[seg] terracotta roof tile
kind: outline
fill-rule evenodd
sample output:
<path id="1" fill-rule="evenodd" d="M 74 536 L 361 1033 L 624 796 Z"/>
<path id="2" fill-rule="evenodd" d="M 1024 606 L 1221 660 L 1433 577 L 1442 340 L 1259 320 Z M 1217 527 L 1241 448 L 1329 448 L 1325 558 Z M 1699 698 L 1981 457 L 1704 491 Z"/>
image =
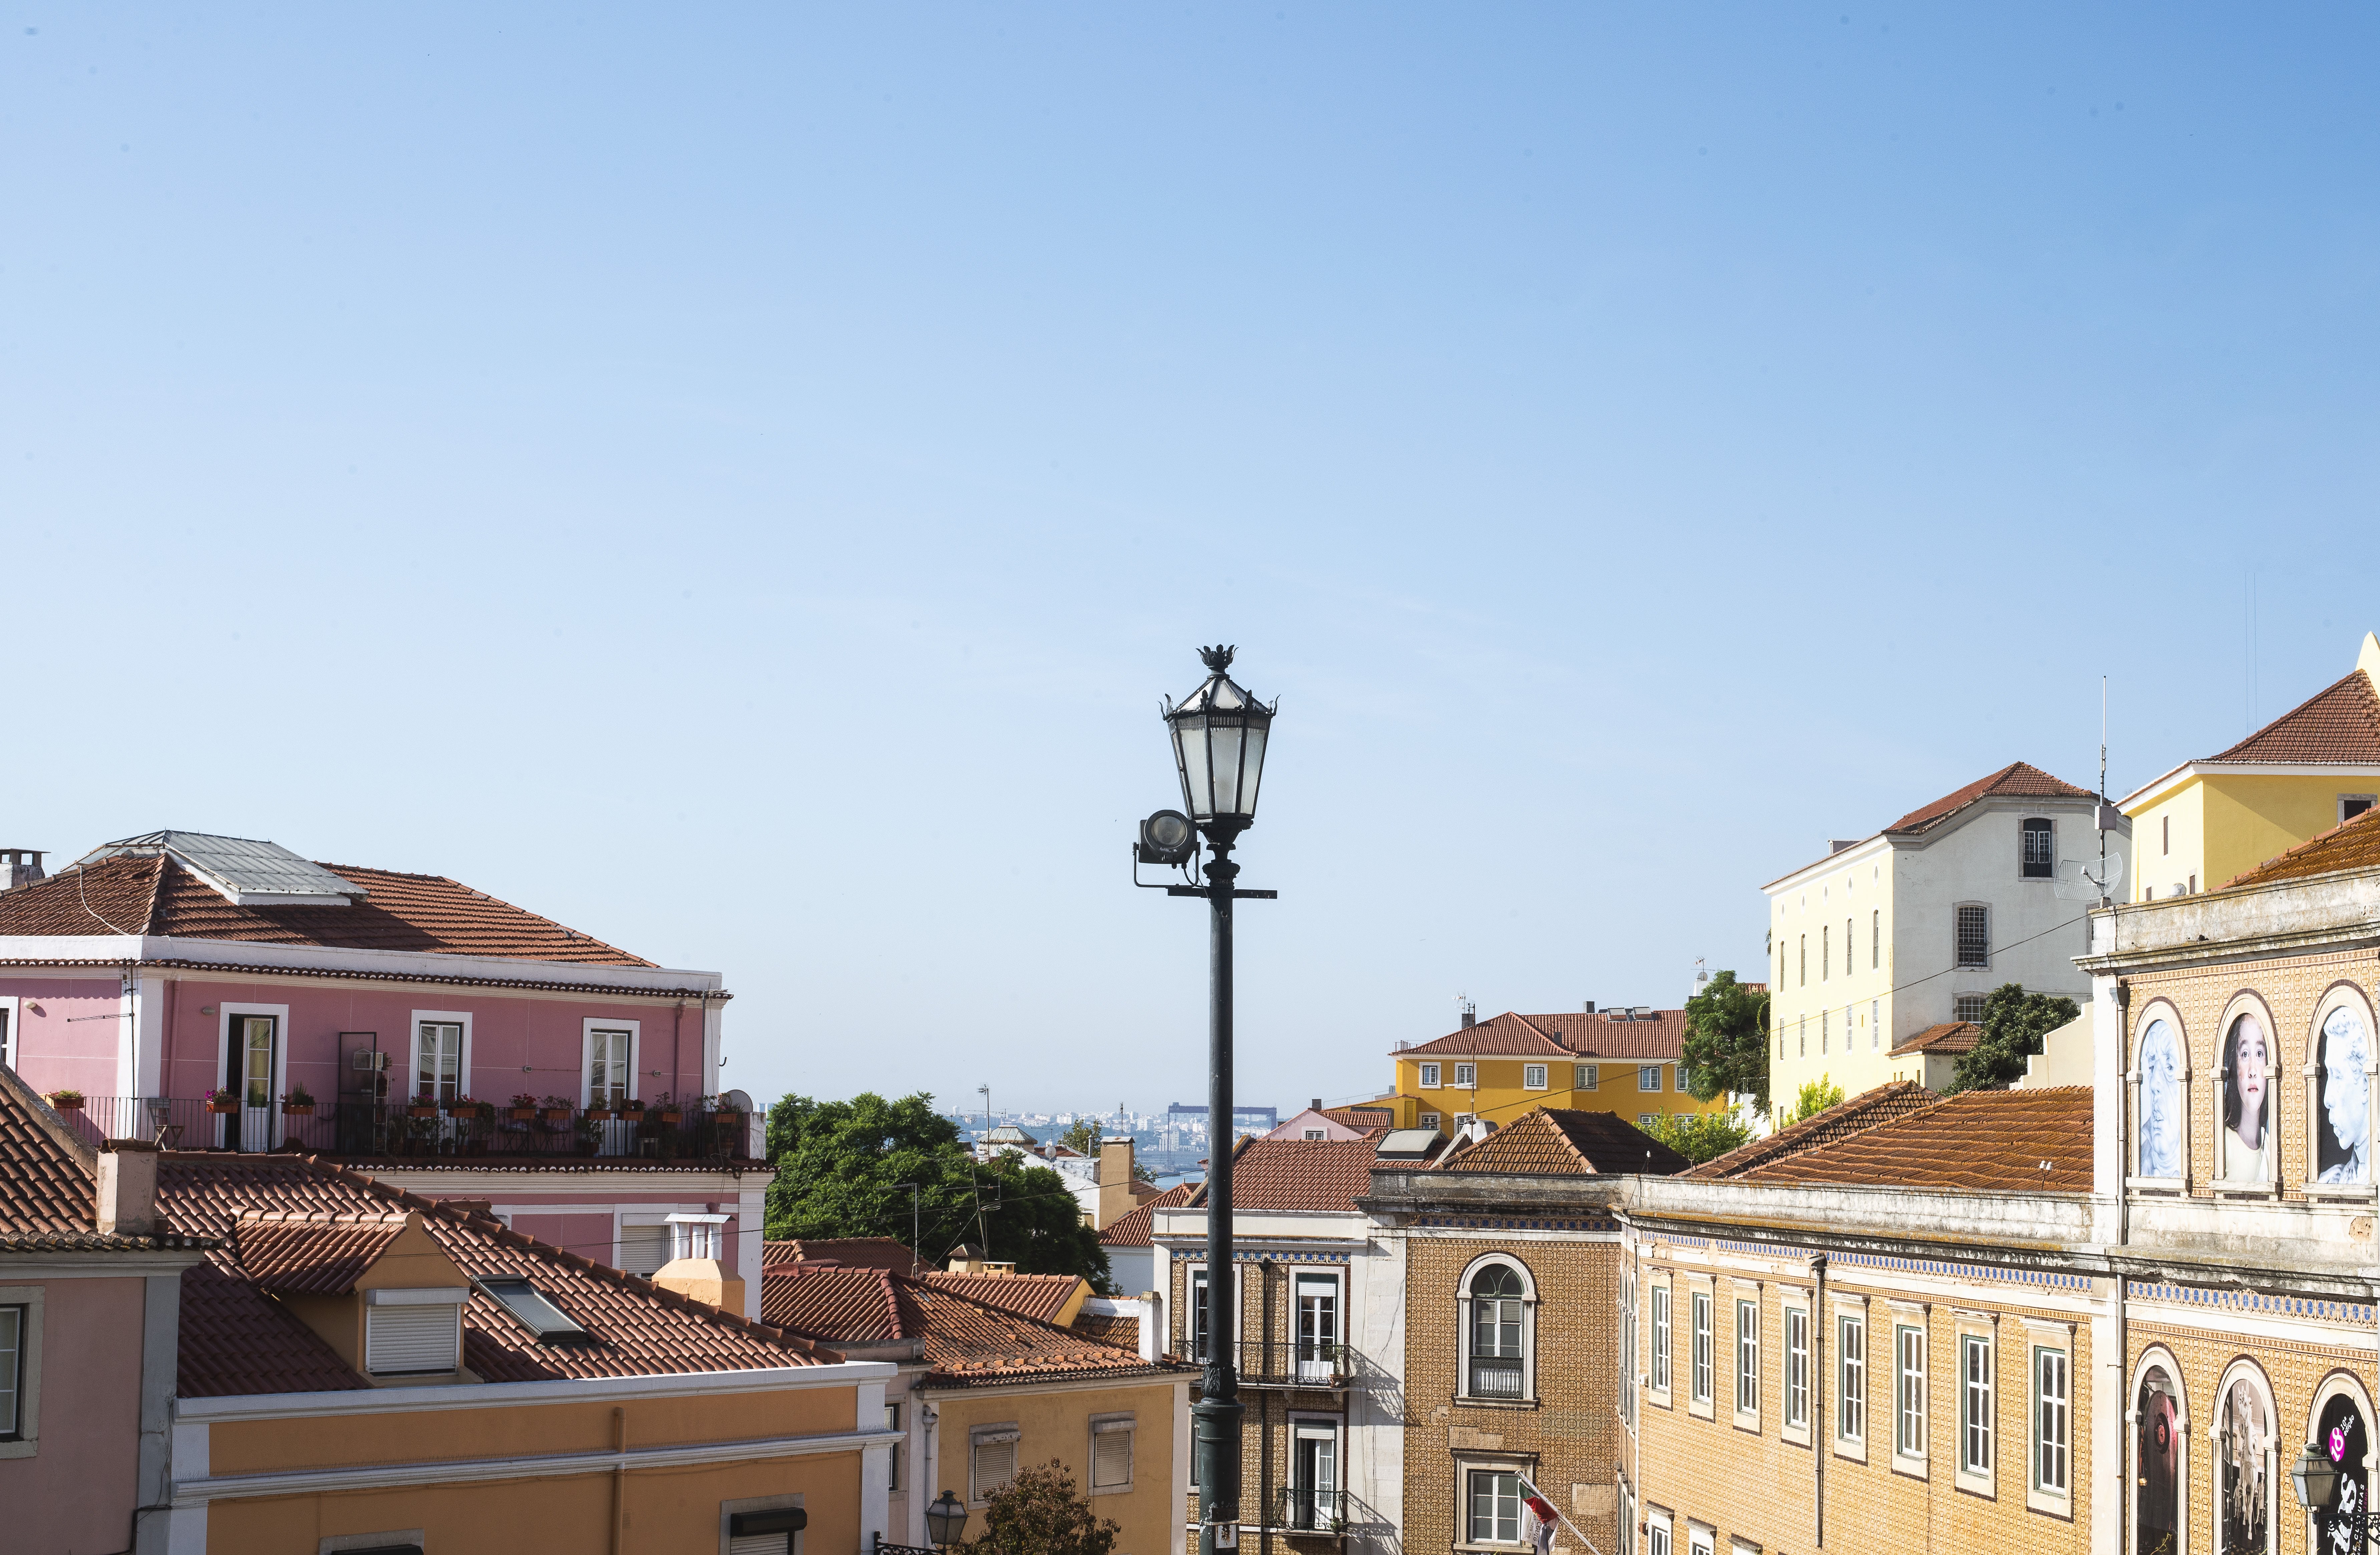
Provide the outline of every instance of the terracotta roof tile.
<path id="1" fill-rule="evenodd" d="M 402 1213 L 368 1212 L 355 1215 L 312 1214 L 290 1217 L 269 1212 L 243 1212 L 233 1226 L 234 1254 L 239 1270 L 259 1289 L 273 1294 L 346 1294 L 404 1230 L 407 1218 Z"/>
<path id="2" fill-rule="evenodd" d="M 1836 1106 L 1692 1168 L 1685 1175 L 1699 1178 L 1732 1178 L 1805 1151 L 1830 1145 L 1882 1124 L 1932 1108 L 1943 1099 L 1914 1082 L 1897 1081 L 1865 1091 Z"/>
<path id="3" fill-rule="evenodd" d="M 99 1233 L 96 1223 L 97 1152 L 11 1069 L 0 1065 L 0 1252 L 142 1251 L 166 1247 L 208 1247 L 212 1238 L 127 1235 Z"/>
<path id="4" fill-rule="evenodd" d="M 1888 1056 L 1896 1057 L 1916 1052 L 1929 1052 L 1949 1055 L 1963 1054 L 1973 1050 L 1983 1035 L 1983 1027 L 1976 1022 L 1953 1021 L 1931 1026 L 1895 1044 Z"/>
<path id="5" fill-rule="evenodd" d="M 1985 1193 L 2088 1193 L 2093 1189 L 2093 1095 L 2087 1087 L 2008 1091 L 1975 1090 L 1942 1099 L 1935 1105 L 1828 1144 L 1730 1174 L 1749 1183 L 1810 1183 L 1909 1187 Z"/>
<path id="6" fill-rule="evenodd" d="M 1509 1012 L 1424 1044 L 1398 1051 L 1398 1057 L 1419 1055 L 1566 1057 L 1569 1053 L 1561 1045 L 1523 1017 Z"/>
<path id="7" fill-rule="evenodd" d="M 1078 1314 L 1070 1326 L 1076 1332 L 1096 1342 L 1138 1353 L 1140 1324 L 1139 1318 L 1120 1314 L 1102 1314 L 1085 1311 Z"/>
<path id="8" fill-rule="evenodd" d="M 128 933 L 215 941 L 437 953 L 477 957 L 636 966 L 654 964 L 445 878 L 328 864 L 321 866 L 361 887 L 370 894 L 349 906 L 239 906 L 163 855 L 120 855 L 62 871 L 44 881 L 0 893 L 0 936 L 47 936 Z"/>
<path id="9" fill-rule="evenodd" d="M 492 1219 L 404 1193 L 348 1170 L 300 1156 L 167 1152 L 159 1162 L 160 1209 L 172 1230 L 196 1234 L 232 1236 L 250 1212 L 335 1216 L 418 1212 L 425 1229 L 466 1276 L 524 1275 L 593 1337 L 593 1343 L 545 1346 L 486 1293 L 475 1291 L 464 1312 L 466 1365 L 488 1381 L 648 1375 L 822 1364 L 838 1358 L 832 1353 L 509 1230 Z M 182 1392 L 187 1396 L 273 1391 L 274 1379 L 295 1363 L 285 1352 L 294 1323 L 246 1278 L 232 1247 L 211 1253 L 212 1279 L 198 1270 L 186 1274 L 181 1354 Z"/>
<path id="10" fill-rule="evenodd" d="M 189 1397 L 362 1390 L 370 1387 L 313 1330 L 236 1272 L 211 1262 L 186 1270 L 181 1279 L 177 1394 Z"/>
<path id="11" fill-rule="evenodd" d="M 2001 796 L 2092 798 L 2092 792 L 2073 785 L 2019 760 L 1900 818 L 1883 829 L 1888 835 L 1914 835 L 1930 831 L 1970 805 L 1986 797 Z"/>
<path id="12" fill-rule="evenodd" d="M 1156 1210 L 1187 1205 L 1196 1195 L 1197 1184 L 1182 1184 L 1138 1206 L 1111 1223 L 1099 1233 L 1099 1243 L 1106 1246 L 1150 1246 L 1154 1215 Z"/>
<path id="13" fill-rule="evenodd" d="M 1345 1126 L 1361 1129 L 1390 1127 L 1394 1124 L 1394 1112 L 1387 1107 L 1355 1105 L 1324 1109 L 1320 1115 Z"/>
<path id="14" fill-rule="evenodd" d="M 1682 1154 L 1611 1113 L 1580 1110 L 1539 1108 L 1485 1137 L 1450 1151 L 1433 1169 L 1440 1171 L 1553 1175 L 1626 1174 L 1670 1175 L 1685 1171 L 1691 1163 Z"/>
<path id="15" fill-rule="evenodd" d="M 1115 1318 L 1065 1329 L 964 1294 L 949 1276 L 917 1281 L 879 1270 L 815 1268 L 787 1263 L 769 1266 L 763 1275 L 763 1313 L 798 1320 L 821 1339 L 854 1344 L 917 1337 L 929 1369 L 922 1386 L 962 1387 L 1055 1376 L 1144 1375 L 1181 1369 L 1180 1362 L 1144 1363 L 1135 1348 L 1111 1342 Z"/>
<path id="16" fill-rule="evenodd" d="M 1418 1046 L 1397 1051 L 1394 1056 L 1515 1057 L 1633 1063 L 1674 1062 L 1682 1053 L 1686 1023 L 1683 1009 L 1658 1010 L 1639 1018 L 1613 1018 L 1619 1012 L 1571 1013 L 1524 1015 L 1509 1012 Z"/>
<path id="17" fill-rule="evenodd" d="M 2380 866 L 2380 808 L 2373 808 L 2231 879 L 2217 889 L 2231 890 Z"/>
<path id="18" fill-rule="evenodd" d="M 847 1267 L 888 1270 L 905 1274 L 922 1273 L 921 1261 L 908 1246 L 891 1237 L 832 1239 L 798 1239 L 763 1242 L 763 1263 L 799 1261 L 839 1264 Z"/>
<path id="19" fill-rule="evenodd" d="M 1374 1133 L 1359 1139 L 1332 1141 L 1244 1138 L 1232 1157 L 1233 1202 L 1236 1209 L 1325 1212 L 1356 1212 L 1355 1198 L 1367 1193 L 1381 1136 Z M 1204 1204 L 1204 1184 L 1191 1201 L 1193 1207 Z"/>
<path id="20" fill-rule="evenodd" d="M 2360 668 L 2236 744 L 2207 759 L 2217 762 L 2380 764 L 2380 699 L 2366 674 Z"/>
<path id="21" fill-rule="evenodd" d="M 765 1323 L 832 1342 L 861 1343 L 918 1338 L 925 1330 L 925 1316 L 912 1291 L 888 1270 L 771 1261 L 764 1267 L 762 1317 Z"/>
<path id="22" fill-rule="evenodd" d="M 1044 1322 L 1051 1322 L 1086 1282 L 1075 1275 L 1035 1275 L 1002 1273 L 954 1273 L 937 1271 L 925 1275 L 925 1282 L 934 1288 L 961 1294 L 971 1299 Z"/>

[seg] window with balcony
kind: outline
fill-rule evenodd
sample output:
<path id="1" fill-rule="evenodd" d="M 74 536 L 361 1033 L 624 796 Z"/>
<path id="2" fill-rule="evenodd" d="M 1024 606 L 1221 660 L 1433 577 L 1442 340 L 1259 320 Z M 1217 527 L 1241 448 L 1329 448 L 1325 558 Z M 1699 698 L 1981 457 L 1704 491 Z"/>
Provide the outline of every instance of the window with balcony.
<path id="1" fill-rule="evenodd" d="M 1521 1401 L 1528 1396 L 1525 1360 L 1526 1294 L 1520 1270 L 1508 1262 L 1495 1261 L 1479 1268 L 1473 1275 L 1468 1288 L 1469 1312 L 1466 1395 L 1477 1399 Z"/>
<path id="2" fill-rule="evenodd" d="M 1342 1516 L 1339 1483 L 1339 1422 L 1330 1418 L 1303 1417 L 1293 1419 L 1289 1484 L 1284 1488 L 1287 1504 L 1282 1521 L 1291 1529 L 1330 1531 L 1340 1526 Z"/>
<path id="3" fill-rule="evenodd" d="M 628 1028 L 589 1026 L 585 1035 L 587 1075 L 585 1105 L 591 1110 L 620 1111 L 633 1094 L 634 1083 L 631 1053 L 632 1033 Z"/>
<path id="4" fill-rule="evenodd" d="M 1453 1066 L 1453 1086 L 1457 1088 L 1475 1088 L 1477 1084 L 1476 1065 L 1472 1063 L 1458 1063 Z"/>
<path id="5" fill-rule="evenodd" d="M 1295 1279 L 1294 1311 L 1297 1375 L 1299 1379 L 1329 1384 L 1340 1370 L 1340 1287 L 1338 1275 L 1330 1273 L 1299 1273 Z"/>
<path id="6" fill-rule="evenodd" d="M 415 1097 L 429 1096 L 443 1105 L 460 1097 L 464 1026 L 458 1021 L 421 1021 L 417 1029 Z"/>
<path id="7" fill-rule="evenodd" d="M 2052 822 L 2046 819 L 2025 819 L 2021 824 L 2021 879 L 2052 879 L 2055 875 L 2054 837 Z"/>

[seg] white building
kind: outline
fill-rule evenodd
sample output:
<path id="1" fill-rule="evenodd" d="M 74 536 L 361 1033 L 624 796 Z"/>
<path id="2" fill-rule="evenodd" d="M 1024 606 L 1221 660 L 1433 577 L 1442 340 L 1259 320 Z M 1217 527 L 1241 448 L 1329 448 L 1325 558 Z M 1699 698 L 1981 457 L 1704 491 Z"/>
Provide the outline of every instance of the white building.
<path id="1" fill-rule="evenodd" d="M 2072 962 L 2087 950 L 2087 913 L 2096 903 L 2059 896 L 2057 883 L 2100 858 L 2103 819 L 2107 851 L 2130 864 L 2131 823 L 2086 791 L 2019 761 L 1912 812 L 1864 839 L 1833 843 L 1828 856 L 1767 883 L 1772 1034 L 1771 1094 L 1777 1104 L 1791 1106 L 1801 1085 L 1824 1077 L 1853 1096 L 1894 1076 L 1893 1048 L 1947 1022 L 1980 1020 L 1985 996 L 2006 982 L 2089 1003 L 2090 985 Z"/>

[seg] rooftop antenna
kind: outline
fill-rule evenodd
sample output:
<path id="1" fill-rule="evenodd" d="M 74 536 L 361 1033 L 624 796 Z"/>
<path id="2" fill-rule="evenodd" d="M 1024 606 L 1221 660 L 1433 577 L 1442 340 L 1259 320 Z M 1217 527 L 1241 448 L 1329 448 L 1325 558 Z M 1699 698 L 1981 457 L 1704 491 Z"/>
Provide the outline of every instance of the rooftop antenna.
<path id="1" fill-rule="evenodd" d="M 2102 675 L 2102 726 L 2099 751 L 2099 788 L 2095 815 L 2099 842 L 2099 856 L 2095 868 L 2090 861 L 2060 860 L 2053 888 L 2057 897 L 2069 900 L 2096 900 L 2102 907 L 2111 905 L 2114 889 L 2123 877 L 2122 855 L 2109 855 L 2107 837 L 2115 814 L 2107 799 L 2107 676 Z"/>

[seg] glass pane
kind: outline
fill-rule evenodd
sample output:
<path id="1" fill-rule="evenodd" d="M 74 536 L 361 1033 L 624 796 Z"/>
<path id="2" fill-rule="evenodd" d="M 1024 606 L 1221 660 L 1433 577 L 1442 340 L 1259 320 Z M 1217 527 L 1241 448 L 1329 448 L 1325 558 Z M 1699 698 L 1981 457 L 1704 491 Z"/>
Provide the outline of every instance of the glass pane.
<path id="1" fill-rule="evenodd" d="M 272 1104 L 273 1037 L 274 1022 L 269 1017 L 243 1017 L 243 1051 L 242 1071 L 245 1107 L 264 1108 Z"/>
<path id="2" fill-rule="evenodd" d="M 1204 719 L 1195 719 L 1177 731 L 1178 758 L 1183 763 L 1188 789 L 1187 800 L 1193 818 L 1212 815 L 1211 787 L 1207 747 L 1208 734 Z"/>
<path id="3" fill-rule="evenodd" d="M 0 1307 L 0 1437 L 15 1437 L 18 1428 L 18 1382 L 21 1367 L 21 1330 L 24 1309 L 20 1306 Z"/>
<path id="4" fill-rule="evenodd" d="M 1256 809 L 1268 733 L 1267 727 L 1250 727 L 1245 733 L 1245 752 L 1240 809 L 1252 817 Z"/>
<path id="5" fill-rule="evenodd" d="M 1209 733 L 1215 785 L 1213 814 L 1243 814 L 1238 799 L 1240 790 L 1240 761 L 1243 730 L 1237 727 L 1212 728 Z"/>

